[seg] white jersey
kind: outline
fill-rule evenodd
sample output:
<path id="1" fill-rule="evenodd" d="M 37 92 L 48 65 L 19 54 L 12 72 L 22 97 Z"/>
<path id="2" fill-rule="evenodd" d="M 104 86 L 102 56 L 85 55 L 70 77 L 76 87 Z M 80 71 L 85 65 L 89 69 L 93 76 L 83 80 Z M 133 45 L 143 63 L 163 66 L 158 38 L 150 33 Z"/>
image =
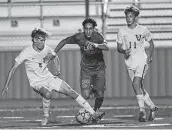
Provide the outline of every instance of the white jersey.
<path id="1" fill-rule="evenodd" d="M 128 67 L 135 68 L 138 64 L 139 63 L 146 64 L 146 62 L 147 56 L 145 50 L 145 41 L 150 41 L 152 39 L 151 34 L 151 33 L 146 27 L 139 25 L 138 25 L 133 29 L 131 29 L 126 26 L 120 29 L 119 30 L 117 38 L 117 42 L 120 44 L 122 44 L 122 48 L 125 50 L 127 49 L 131 49 L 130 56 L 125 62 Z"/>
<path id="2" fill-rule="evenodd" d="M 15 60 L 18 64 L 22 64 L 20 63 L 25 62 L 25 65 L 27 76 L 29 80 L 31 86 L 34 86 L 36 83 L 44 81 L 49 78 L 54 77 L 50 72 L 47 67 L 47 64 L 49 63 L 44 63 L 43 58 L 49 53 L 53 54 L 53 55 L 55 54 L 51 48 L 49 46 L 45 45 L 44 49 L 42 51 L 38 52 L 34 50 L 32 46 L 29 46 L 27 47 L 22 51 L 20 53 L 16 58 Z"/>

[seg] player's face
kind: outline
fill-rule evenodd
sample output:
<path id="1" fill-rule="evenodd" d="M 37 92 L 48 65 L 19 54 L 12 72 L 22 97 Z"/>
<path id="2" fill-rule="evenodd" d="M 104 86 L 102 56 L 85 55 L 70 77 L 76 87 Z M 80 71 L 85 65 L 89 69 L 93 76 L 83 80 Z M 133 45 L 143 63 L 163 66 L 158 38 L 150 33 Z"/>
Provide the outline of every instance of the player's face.
<path id="1" fill-rule="evenodd" d="M 128 26 L 130 26 L 136 23 L 136 16 L 134 16 L 134 14 L 130 12 L 126 14 L 126 21 Z"/>
<path id="2" fill-rule="evenodd" d="M 84 32 L 87 38 L 90 38 L 91 37 L 94 30 L 93 24 L 92 23 L 89 23 L 85 24 L 84 28 Z"/>
<path id="3" fill-rule="evenodd" d="M 34 43 L 36 47 L 40 50 L 43 50 L 45 45 L 45 42 L 46 38 L 42 36 L 38 36 L 34 38 L 35 43 Z"/>

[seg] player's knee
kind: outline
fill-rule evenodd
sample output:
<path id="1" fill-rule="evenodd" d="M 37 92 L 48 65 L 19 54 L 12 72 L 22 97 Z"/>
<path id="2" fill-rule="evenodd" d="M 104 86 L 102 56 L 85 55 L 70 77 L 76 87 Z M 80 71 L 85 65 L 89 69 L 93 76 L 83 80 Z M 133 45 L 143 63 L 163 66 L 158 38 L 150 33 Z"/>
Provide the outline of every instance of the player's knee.
<path id="1" fill-rule="evenodd" d="M 45 92 L 44 98 L 47 98 L 45 99 L 50 100 L 52 95 L 51 92 L 47 91 L 48 92 Z"/>
<path id="2" fill-rule="evenodd" d="M 42 87 L 39 91 L 40 95 L 43 97 L 48 100 L 51 99 L 52 93 L 51 95 L 51 91 L 47 90 L 46 88 Z"/>
<path id="3" fill-rule="evenodd" d="M 104 91 L 97 91 L 97 97 L 103 97 L 104 99 Z"/>
<path id="4" fill-rule="evenodd" d="M 90 91 L 88 90 L 81 90 L 81 91 L 83 98 L 87 100 L 88 98 L 89 100 L 90 95 Z"/>
<path id="5" fill-rule="evenodd" d="M 135 80 L 133 80 L 132 85 L 134 87 L 139 87 L 139 81 Z"/>
<path id="6" fill-rule="evenodd" d="M 72 99 L 76 99 L 76 98 L 79 94 L 73 90 L 71 90 L 68 94 Z"/>

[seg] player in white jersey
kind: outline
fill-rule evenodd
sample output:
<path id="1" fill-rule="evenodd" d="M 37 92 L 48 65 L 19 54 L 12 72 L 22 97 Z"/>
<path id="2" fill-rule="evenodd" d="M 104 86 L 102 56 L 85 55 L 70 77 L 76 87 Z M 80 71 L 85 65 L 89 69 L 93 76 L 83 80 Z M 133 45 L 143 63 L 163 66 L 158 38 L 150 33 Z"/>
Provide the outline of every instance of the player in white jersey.
<path id="1" fill-rule="evenodd" d="M 45 45 L 46 38 L 49 36 L 49 33 L 43 29 L 39 28 L 41 29 L 35 29 L 33 30 L 31 35 L 33 44 L 32 45 L 27 47 L 22 51 L 20 53 L 15 59 L 15 63 L 14 64 L 10 70 L 2 92 L 2 97 L 4 98 L 6 92 L 8 92 L 8 86 L 11 79 L 15 71 L 19 66 L 22 62 L 25 62 L 25 66 L 27 75 L 31 88 L 43 97 L 42 102 L 43 104 L 44 118 L 41 123 L 41 125 L 47 125 L 48 122 L 49 112 L 50 101 L 52 93 L 53 90 L 68 96 L 76 100 L 80 106 L 84 107 L 86 110 L 90 112 L 94 119 L 99 120 L 103 114 L 103 113 L 99 112 L 95 112 L 93 109 L 84 98 L 71 88 L 66 82 L 62 80 L 57 76 L 52 75 L 48 69 L 46 65 L 50 62 L 44 60 L 44 57 L 48 55 L 52 54 L 57 58 L 53 59 L 57 69 L 57 74 L 61 73 L 60 72 L 60 66 L 58 57 L 49 46 Z"/>
<path id="2" fill-rule="evenodd" d="M 157 113 L 158 109 L 151 100 L 143 85 L 143 80 L 146 73 L 148 69 L 148 65 L 152 60 L 152 56 L 154 48 L 154 44 L 152 38 L 151 33 L 146 27 L 142 26 L 137 23 L 137 19 L 140 11 L 137 7 L 133 6 L 129 7 L 127 7 L 124 12 L 126 17 L 127 26 L 123 27 L 124 28 L 119 29 L 117 39 L 117 48 L 119 53 L 123 53 L 129 76 L 132 82 L 132 85 L 137 98 L 140 110 L 139 120 L 140 122 L 144 122 L 147 120 L 144 105 L 145 102 L 150 108 L 150 114 L 148 120 L 151 121 L 155 119 L 155 114 Z M 146 54 L 145 49 L 145 44 L 146 40 L 149 44 L 149 50 L 148 55 Z"/>

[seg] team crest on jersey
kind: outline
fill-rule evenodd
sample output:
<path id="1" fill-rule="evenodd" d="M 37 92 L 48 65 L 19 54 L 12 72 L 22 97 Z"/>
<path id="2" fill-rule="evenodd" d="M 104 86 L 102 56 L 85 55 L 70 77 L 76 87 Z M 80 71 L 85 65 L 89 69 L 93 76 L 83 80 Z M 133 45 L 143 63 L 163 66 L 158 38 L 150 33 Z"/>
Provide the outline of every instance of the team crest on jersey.
<path id="1" fill-rule="evenodd" d="M 142 35 L 135 35 L 138 41 L 140 41 L 142 37 Z"/>

